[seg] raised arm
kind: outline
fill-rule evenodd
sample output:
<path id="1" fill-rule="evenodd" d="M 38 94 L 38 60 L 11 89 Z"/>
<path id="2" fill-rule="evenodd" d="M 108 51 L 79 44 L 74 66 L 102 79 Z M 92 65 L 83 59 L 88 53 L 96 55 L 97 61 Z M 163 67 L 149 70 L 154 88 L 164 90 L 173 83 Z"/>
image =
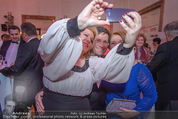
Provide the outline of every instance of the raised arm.
<path id="1" fill-rule="evenodd" d="M 120 24 L 126 32 L 125 42 L 123 46 L 126 48 L 129 48 L 133 46 L 135 42 L 137 37 L 140 32 L 142 25 L 142 20 L 140 15 L 139 14 L 139 13 L 133 11 L 133 12 L 126 13 L 128 14 L 126 16 L 124 13 L 123 18 L 126 20 L 127 24 L 122 21 L 121 20 Z M 130 16 L 135 20 L 133 20 L 128 16 Z"/>
<path id="2" fill-rule="evenodd" d="M 119 44 L 111 50 L 105 58 L 105 59 L 101 61 L 101 59 L 97 60 L 98 59 L 97 57 L 91 58 L 91 66 L 93 70 L 93 73 L 95 77 L 95 81 L 101 80 L 101 79 L 109 81 L 115 83 L 122 83 L 126 82 L 129 78 L 130 72 L 133 65 L 134 59 L 134 53 L 132 50 L 132 46 L 133 46 L 140 31 L 142 25 L 141 23 L 141 19 L 140 15 L 136 12 L 131 12 L 127 14 L 130 15 L 130 16 L 135 19 L 133 20 L 129 17 L 127 15 L 123 15 L 124 18 L 127 22 L 127 24 L 123 22 L 120 23 L 123 28 L 125 29 L 126 33 L 125 43 L 123 44 Z"/>
<path id="3" fill-rule="evenodd" d="M 82 42 L 79 36 L 81 32 L 82 31 L 87 27 L 93 26 L 96 25 L 104 25 L 109 24 L 109 22 L 104 20 L 98 20 L 98 16 L 102 15 L 104 13 L 104 9 L 106 8 L 110 8 L 114 5 L 102 1 L 104 0 L 94 0 L 89 3 L 79 15 L 79 16 L 73 19 L 65 19 L 57 21 L 51 25 L 49 29 L 47 30 L 46 34 L 42 39 L 38 50 L 40 54 L 46 65 L 44 66 L 47 66 L 43 69 L 44 73 L 44 76 L 53 81 L 56 81 L 63 76 L 69 71 L 71 70 L 80 56 L 82 51 Z M 55 73 L 57 72 L 55 71 L 59 72 L 61 73 Z"/>

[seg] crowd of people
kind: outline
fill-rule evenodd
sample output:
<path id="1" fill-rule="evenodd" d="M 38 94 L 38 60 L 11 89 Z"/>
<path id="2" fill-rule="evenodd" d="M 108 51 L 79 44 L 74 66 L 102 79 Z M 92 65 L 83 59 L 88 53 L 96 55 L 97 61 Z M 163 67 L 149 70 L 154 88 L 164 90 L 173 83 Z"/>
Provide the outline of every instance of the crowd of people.
<path id="1" fill-rule="evenodd" d="M 166 25 L 164 31 L 167 41 L 168 42 L 161 44 L 161 38 L 153 38 L 153 48 L 146 47 L 147 40 L 145 35 L 141 33 L 142 23 L 141 17 L 137 12 L 132 11 L 122 16 L 127 23 L 120 21 L 123 31 L 111 33 L 103 25 L 110 25 L 109 21 L 97 19 L 104 13 L 106 8 L 112 8 L 114 4 L 110 4 L 101 0 L 93 0 L 88 4 L 78 16 L 72 19 L 67 18 L 54 22 L 40 41 L 37 37 L 36 27 L 32 23 L 26 22 L 19 27 L 15 25 L 10 26 L 8 30 L 9 35 L 3 34 L 1 37 L 3 41 L 1 46 L 0 55 L 4 56 L 3 60 L 7 63 L 0 70 L 3 75 L 9 77 L 14 77 L 13 90 L 13 95 L 8 95 L 4 103 L 5 105 L 10 103 L 14 105 L 10 109 L 8 108 L 1 110 L 1 114 L 8 115 L 12 114 L 12 109 L 14 110 L 21 105 L 21 106 L 32 107 L 34 106 L 36 111 L 41 115 L 49 111 L 54 111 L 87 110 L 91 110 L 95 111 L 100 110 L 106 110 L 107 106 L 115 99 L 134 100 L 136 105 L 133 109 L 129 109 L 122 107 L 118 108 L 123 112 L 117 114 L 123 118 L 143 118 L 146 112 L 147 112 L 155 105 L 155 110 L 178 110 L 178 95 L 176 95 L 178 81 L 176 73 L 177 71 L 178 57 L 176 52 L 178 49 L 178 21 L 174 21 Z M 177 106 L 174 108 L 170 108 L 172 104 Z M 21 30 L 22 34 L 20 34 L 20 28 Z"/>

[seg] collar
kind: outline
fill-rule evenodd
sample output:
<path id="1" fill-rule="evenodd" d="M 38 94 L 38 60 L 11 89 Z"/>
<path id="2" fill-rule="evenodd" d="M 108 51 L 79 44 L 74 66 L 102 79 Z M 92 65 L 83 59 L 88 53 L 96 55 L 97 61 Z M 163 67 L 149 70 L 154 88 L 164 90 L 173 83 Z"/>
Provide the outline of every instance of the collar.
<path id="1" fill-rule="evenodd" d="M 178 37 L 178 35 L 176 36 L 171 39 L 171 42 L 174 38 Z"/>
<path id="2" fill-rule="evenodd" d="M 31 38 L 26 42 L 32 41 L 31 40 L 38 37 L 33 37 Z"/>

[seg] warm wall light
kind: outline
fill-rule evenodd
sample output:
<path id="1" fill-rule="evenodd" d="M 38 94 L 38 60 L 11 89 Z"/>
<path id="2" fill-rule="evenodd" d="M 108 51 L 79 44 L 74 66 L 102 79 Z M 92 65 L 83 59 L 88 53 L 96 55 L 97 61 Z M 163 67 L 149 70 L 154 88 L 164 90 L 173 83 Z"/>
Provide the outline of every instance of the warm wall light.
<path id="1" fill-rule="evenodd" d="M 101 18 L 101 16 L 97 18 L 100 20 Z"/>

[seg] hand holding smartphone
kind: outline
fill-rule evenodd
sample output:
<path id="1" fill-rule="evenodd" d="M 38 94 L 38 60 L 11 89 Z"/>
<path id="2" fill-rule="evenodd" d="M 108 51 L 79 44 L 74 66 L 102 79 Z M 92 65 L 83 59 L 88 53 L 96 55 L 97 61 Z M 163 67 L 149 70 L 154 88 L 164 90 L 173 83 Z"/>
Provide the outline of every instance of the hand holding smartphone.
<path id="1" fill-rule="evenodd" d="M 123 19 L 122 15 L 124 14 L 127 14 L 128 12 L 135 11 L 134 9 L 130 9 L 120 8 L 112 8 L 110 9 L 106 9 L 106 20 L 110 22 L 116 23 L 120 22 L 121 19 L 122 21 L 127 22 Z"/>

